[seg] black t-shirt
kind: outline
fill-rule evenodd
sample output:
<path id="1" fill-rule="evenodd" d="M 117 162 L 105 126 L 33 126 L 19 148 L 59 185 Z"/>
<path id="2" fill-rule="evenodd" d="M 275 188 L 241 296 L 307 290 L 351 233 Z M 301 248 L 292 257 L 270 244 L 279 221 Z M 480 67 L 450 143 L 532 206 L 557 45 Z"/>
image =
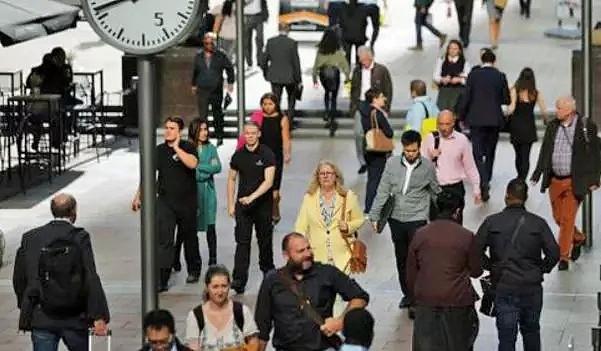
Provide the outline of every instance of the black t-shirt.
<path id="1" fill-rule="evenodd" d="M 264 145 L 259 145 L 254 151 L 250 151 L 245 147 L 238 150 L 232 156 L 230 163 L 230 168 L 239 172 L 237 198 L 248 196 L 256 190 L 265 179 L 264 172 L 266 168 L 275 166 L 275 156 L 271 149 Z M 271 194 L 267 192 L 259 198 L 254 201 L 256 202 L 264 201 L 271 198 Z"/>
<path id="2" fill-rule="evenodd" d="M 179 207 L 179 205 L 190 206 L 196 207 L 197 196 L 195 174 L 195 169 L 191 169 L 185 166 L 173 149 L 165 143 L 156 146 L 156 165 L 158 173 L 158 191 L 159 197 L 169 205 Z M 187 141 L 180 141 L 179 147 L 187 153 L 191 154 L 197 157 L 197 152 L 195 146 L 191 143 Z"/>

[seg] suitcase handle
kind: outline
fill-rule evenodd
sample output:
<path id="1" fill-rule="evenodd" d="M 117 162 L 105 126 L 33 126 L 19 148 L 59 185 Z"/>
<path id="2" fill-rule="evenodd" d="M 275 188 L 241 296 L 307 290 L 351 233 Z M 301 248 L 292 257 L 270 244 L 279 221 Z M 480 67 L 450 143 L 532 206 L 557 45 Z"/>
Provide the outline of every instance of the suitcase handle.
<path id="1" fill-rule="evenodd" d="M 93 351 L 94 338 L 98 337 L 95 333 L 93 327 L 88 330 L 89 335 L 88 340 L 88 349 L 89 351 Z M 107 351 L 111 351 L 112 331 L 111 329 L 108 329 L 106 334 L 107 340 Z"/>

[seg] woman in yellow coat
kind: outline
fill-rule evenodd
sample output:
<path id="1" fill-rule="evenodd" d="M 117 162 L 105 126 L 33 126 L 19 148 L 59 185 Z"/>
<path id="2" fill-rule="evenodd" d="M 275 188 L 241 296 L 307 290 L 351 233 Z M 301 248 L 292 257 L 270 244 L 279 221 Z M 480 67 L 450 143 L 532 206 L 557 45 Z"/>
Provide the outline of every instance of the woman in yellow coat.
<path id="1" fill-rule="evenodd" d="M 303 234 L 308 237 L 314 254 L 315 261 L 334 265 L 341 270 L 348 274 L 349 270 L 348 264 L 351 254 L 343 235 L 352 243 L 358 230 L 363 224 L 365 220 L 356 195 L 350 190 L 344 188 L 343 176 L 339 168 L 333 163 L 329 161 L 320 161 L 314 173 L 313 178 L 305 195 L 295 225 L 295 231 Z M 344 216 L 341 214 L 345 206 Z"/>

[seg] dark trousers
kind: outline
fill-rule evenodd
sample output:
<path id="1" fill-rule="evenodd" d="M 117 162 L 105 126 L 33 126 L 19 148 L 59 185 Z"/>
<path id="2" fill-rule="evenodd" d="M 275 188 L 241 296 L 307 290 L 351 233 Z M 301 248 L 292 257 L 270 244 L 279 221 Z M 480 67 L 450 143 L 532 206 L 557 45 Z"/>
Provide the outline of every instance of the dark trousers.
<path id="1" fill-rule="evenodd" d="M 387 221 L 390 227 L 395 253 L 397 270 L 399 282 L 404 296 L 410 298 L 406 278 L 406 261 L 408 254 L 408 250 L 412 239 L 416 231 L 427 224 L 426 220 L 406 222 L 401 222 L 391 218 Z"/>
<path id="2" fill-rule="evenodd" d="M 456 182 L 458 183 L 449 184 L 440 186 L 443 191 L 452 192 L 464 198 L 466 193 L 465 188 L 463 182 Z M 435 203 L 432 202 L 430 206 L 430 220 L 435 220 L 438 215 L 438 209 Z M 460 224 L 463 224 L 463 212 L 464 208 L 461 208 L 461 213 L 460 211 L 458 220 Z"/>
<path id="3" fill-rule="evenodd" d="M 171 266 L 174 258 L 174 235 L 177 226 L 177 236 L 180 237 L 184 247 L 184 254 L 188 272 L 190 274 L 200 274 L 201 268 L 201 260 L 197 235 L 196 216 L 196 208 L 191 208 L 183 206 L 179 209 L 168 205 L 163 201 L 159 199 L 157 202 L 157 228 L 158 242 L 157 259 L 158 267 L 161 272 L 161 280 L 169 279 L 165 272 L 171 270 Z"/>
<path id="4" fill-rule="evenodd" d="M 352 63 L 351 60 L 351 53 L 354 46 L 355 49 L 355 59 L 354 64 L 359 64 L 359 60 L 358 58 L 357 51 L 359 47 L 364 45 L 366 43 L 364 42 L 350 42 L 346 41 L 343 43 L 343 47 L 345 52 L 345 56 L 347 61 L 352 68 L 353 61 Z"/>
<path id="5" fill-rule="evenodd" d="M 337 99 L 338 93 L 340 86 L 340 72 L 337 68 L 332 71 L 333 75 L 326 75 L 322 69 L 319 75 L 320 81 L 325 91 L 324 94 L 324 104 L 327 115 L 329 119 L 333 119 L 337 110 Z"/>
<path id="6" fill-rule="evenodd" d="M 488 189 L 492 176 L 496 149 L 499 137 L 499 127 L 472 127 L 471 132 L 472 150 L 475 161 L 480 177 L 482 189 Z"/>
<path id="7" fill-rule="evenodd" d="M 520 0 L 520 13 L 527 16 L 528 17 L 530 16 L 531 0 Z"/>
<path id="8" fill-rule="evenodd" d="M 415 315 L 413 335 L 413 351 L 464 351 L 473 350 L 473 346 L 479 330 L 479 322 L 477 312 L 473 306 L 467 307 L 433 307 L 417 306 L 415 310 Z"/>
<path id="9" fill-rule="evenodd" d="M 248 280 L 248 272 L 250 261 L 250 257 L 253 225 L 255 230 L 259 249 L 259 268 L 264 274 L 275 267 L 273 261 L 273 237 L 272 214 L 272 201 L 265 201 L 262 203 L 257 203 L 250 209 L 242 210 L 241 206 L 236 207 L 235 215 L 236 219 L 235 232 L 236 249 L 235 250 L 235 265 L 233 271 L 233 284 L 244 287 Z"/>
<path id="10" fill-rule="evenodd" d="M 221 86 L 211 92 L 211 90 L 197 89 L 197 103 L 199 118 L 204 120 L 208 120 L 209 112 L 209 105 L 210 105 L 213 118 L 212 120 L 215 136 L 217 138 L 223 138 L 224 116 L 222 108 L 223 98 L 223 91 Z"/>
<path id="11" fill-rule="evenodd" d="M 207 227 L 206 236 L 209 254 L 209 262 L 215 262 L 216 258 L 216 233 L 215 224 L 209 224 Z M 180 255 L 183 244 L 183 237 L 179 234 L 179 230 L 176 236 L 175 246 L 174 263 L 179 264 Z"/>
<path id="12" fill-rule="evenodd" d="M 422 27 L 426 27 L 432 34 L 440 38 L 443 34 L 439 31 L 427 20 L 428 16 L 428 11 L 422 12 L 416 7 L 415 21 L 416 29 L 416 43 L 418 46 L 422 46 Z"/>
<path id="13" fill-rule="evenodd" d="M 515 345 L 518 331 L 518 327 L 522 336 L 524 351 L 541 351 L 540 328 L 540 318 L 543 302 L 542 287 L 539 291 L 526 295 L 521 295 L 497 294 L 495 301 L 496 311 L 496 324 L 499 342 L 498 351 L 516 351 Z"/>
<path id="14" fill-rule="evenodd" d="M 287 104 L 288 102 L 287 111 L 287 115 L 290 122 L 294 121 L 294 110 L 296 99 L 295 92 L 297 84 L 296 83 L 284 84 L 275 83 L 271 83 L 273 93 L 277 96 L 279 100 L 281 105 L 282 98 L 282 94 L 285 87 L 287 98 Z"/>
<path id="15" fill-rule="evenodd" d="M 362 7 L 369 18 L 372 26 L 373 30 L 371 38 L 370 43 L 372 50 L 379 34 L 380 24 L 380 9 L 378 5 L 374 4 L 370 4 L 364 5 Z"/>
<path id="16" fill-rule="evenodd" d="M 364 213 L 369 213 L 376 195 L 378 186 L 385 168 L 386 162 L 388 157 L 386 153 L 381 156 L 373 157 L 366 158 L 367 166 L 367 178 L 365 200 L 365 206 Z"/>
<path id="17" fill-rule="evenodd" d="M 459 27 L 459 37 L 465 48 L 469 45 L 470 39 L 471 27 L 473 8 L 473 0 L 465 0 L 461 1 L 454 1 L 455 5 Z"/>
<path id="18" fill-rule="evenodd" d="M 252 56 L 253 51 L 252 44 L 252 34 L 253 30 L 256 31 L 256 35 L 255 39 L 257 63 L 261 62 L 260 58 L 263 52 L 264 40 L 264 27 L 263 18 L 261 14 L 254 14 L 252 15 L 245 15 L 244 22 L 244 52 L 247 64 L 251 67 L 253 65 Z"/>
<path id="19" fill-rule="evenodd" d="M 518 178 L 523 179 L 521 180 L 526 180 L 529 172 L 530 164 L 530 154 L 532 143 L 512 143 L 515 153 L 515 166 L 517 173 Z"/>
<path id="20" fill-rule="evenodd" d="M 33 351 L 57 351 L 59 342 L 62 340 L 70 351 L 88 351 L 88 334 L 87 330 L 64 329 L 48 330 L 34 329 L 31 334 L 31 338 L 33 346 Z"/>

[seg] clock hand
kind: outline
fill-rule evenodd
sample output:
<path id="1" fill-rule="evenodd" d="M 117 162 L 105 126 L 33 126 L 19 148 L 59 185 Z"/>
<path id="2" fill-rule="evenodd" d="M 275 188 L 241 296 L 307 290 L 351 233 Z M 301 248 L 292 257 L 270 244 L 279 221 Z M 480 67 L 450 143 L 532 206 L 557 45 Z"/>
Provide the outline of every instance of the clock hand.
<path id="1" fill-rule="evenodd" d="M 122 3 L 127 1 L 131 1 L 134 3 L 138 0 L 113 0 L 98 6 L 93 9 L 94 11 L 99 12 L 116 6 L 121 4 Z"/>

